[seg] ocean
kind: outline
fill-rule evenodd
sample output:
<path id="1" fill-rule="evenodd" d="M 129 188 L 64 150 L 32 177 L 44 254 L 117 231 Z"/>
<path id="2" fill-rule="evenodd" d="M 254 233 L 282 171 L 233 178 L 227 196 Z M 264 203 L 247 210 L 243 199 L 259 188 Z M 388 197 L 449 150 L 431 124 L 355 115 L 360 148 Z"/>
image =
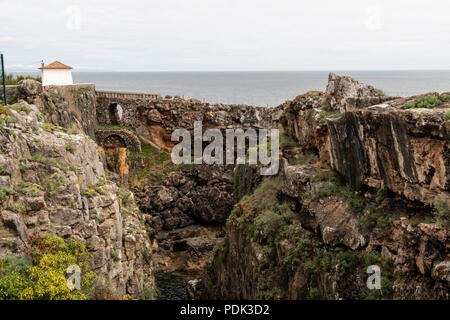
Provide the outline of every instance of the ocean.
<path id="1" fill-rule="evenodd" d="M 245 104 L 265 106 L 276 106 L 301 94 L 311 90 L 325 90 L 328 78 L 328 71 L 323 71 L 261 72 L 73 72 L 74 83 L 96 83 L 96 89 L 153 93 L 164 95 L 190 97 L 211 102 L 220 102 L 230 104 Z M 338 74 L 352 76 L 360 82 L 364 82 L 384 91 L 387 95 L 396 96 L 409 96 L 432 91 L 443 92 L 450 92 L 450 70 L 446 71 L 332 71 Z"/>

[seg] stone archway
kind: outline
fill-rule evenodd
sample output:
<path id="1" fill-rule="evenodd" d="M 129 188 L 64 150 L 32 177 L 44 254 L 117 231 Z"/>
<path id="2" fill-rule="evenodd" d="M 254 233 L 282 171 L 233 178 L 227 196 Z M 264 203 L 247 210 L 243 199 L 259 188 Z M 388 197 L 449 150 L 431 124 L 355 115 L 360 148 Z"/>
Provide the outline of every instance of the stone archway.
<path id="1" fill-rule="evenodd" d="M 126 129 L 105 129 L 101 130 L 96 130 L 96 139 L 98 144 L 106 148 L 126 148 L 132 151 L 141 152 L 141 143 L 137 136 L 131 131 Z"/>
<path id="2" fill-rule="evenodd" d="M 102 143 L 102 146 L 108 148 L 115 148 L 119 147 L 122 148 L 126 148 L 127 146 L 125 141 L 122 137 L 121 135 L 116 134 L 112 134 L 105 137 Z"/>

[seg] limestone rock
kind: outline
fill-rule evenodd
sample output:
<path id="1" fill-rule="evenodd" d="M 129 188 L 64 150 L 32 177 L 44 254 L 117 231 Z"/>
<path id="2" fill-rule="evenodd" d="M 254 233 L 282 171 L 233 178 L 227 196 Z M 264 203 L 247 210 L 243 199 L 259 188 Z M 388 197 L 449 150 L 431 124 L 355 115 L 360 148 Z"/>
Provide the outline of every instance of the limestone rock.
<path id="1" fill-rule="evenodd" d="M 40 82 L 34 80 L 28 79 L 23 80 L 19 81 L 18 86 L 19 92 L 26 96 L 34 97 L 35 96 L 39 95 L 42 91 L 42 86 Z"/>
<path id="2" fill-rule="evenodd" d="M 36 234 L 44 236 L 50 234 L 66 238 L 75 238 L 85 243 L 93 257 L 92 268 L 101 278 L 106 276 L 113 287 L 120 295 L 131 294 L 136 298 L 142 298 L 144 294 L 144 285 L 152 290 L 154 286 L 153 267 L 150 260 L 151 244 L 139 220 L 139 212 L 131 196 L 125 209 L 117 194 L 118 185 L 106 179 L 103 165 L 98 155 L 96 143 L 84 134 L 67 134 L 63 128 L 41 122 L 43 117 L 36 106 L 21 102 L 19 106 L 26 107 L 26 111 L 18 111 L 17 105 L 12 105 L 9 112 L 17 120 L 4 125 L 0 133 L 0 162 L 8 175 L 0 175 L 0 188 L 10 189 L 5 196 L 0 198 L 0 255 L 9 254 L 24 254 L 29 246 L 28 237 Z M 34 90 L 31 82 L 21 82 L 22 87 L 27 89 L 29 94 Z"/>
<path id="3" fill-rule="evenodd" d="M 326 90 L 329 101 L 332 108 L 343 112 L 366 107 L 384 102 L 389 99 L 382 92 L 369 85 L 363 84 L 352 78 L 347 76 L 339 76 L 333 73 L 329 74 L 327 89 Z"/>

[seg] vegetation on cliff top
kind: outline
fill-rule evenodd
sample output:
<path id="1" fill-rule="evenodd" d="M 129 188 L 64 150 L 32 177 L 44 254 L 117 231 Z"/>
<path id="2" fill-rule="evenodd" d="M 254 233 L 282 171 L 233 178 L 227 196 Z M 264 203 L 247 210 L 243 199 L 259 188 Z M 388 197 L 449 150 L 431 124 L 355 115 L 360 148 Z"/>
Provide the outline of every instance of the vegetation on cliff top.
<path id="1" fill-rule="evenodd" d="M 426 108 L 431 109 L 444 103 L 449 102 L 450 102 L 450 94 L 443 94 L 439 96 L 433 95 L 428 95 L 422 96 L 417 99 L 416 100 L 405 103 L 402 107 L 403 109 L 422 108 Z"/>

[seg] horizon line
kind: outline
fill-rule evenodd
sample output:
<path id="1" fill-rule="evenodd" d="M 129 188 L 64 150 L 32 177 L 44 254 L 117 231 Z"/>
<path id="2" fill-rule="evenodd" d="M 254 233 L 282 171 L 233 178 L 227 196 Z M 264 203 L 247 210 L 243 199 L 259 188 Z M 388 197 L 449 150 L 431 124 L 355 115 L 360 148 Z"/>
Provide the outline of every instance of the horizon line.
<path id="1" fill-rule="evenodd" d="M 190 73 L 188 72 L 197 73 L 204 73 L 221 72 L 225 73 L 240 72 L 334 72 L 332 73 L 341 72 L 388 72 L 397 71 L 395 72 L 404 71 L 450 71 L 450 69 L 331 69 L 289 70 L 275 70 L 277 69 L 269 70 L 142 70 L 138 71 L 134 70 L 97 70 L 93 69 L 77 70 L 75 66 L 72 73 L 97 72 L 95 73 L 179 73 L 183 72 Z M 41 72 L 37 69 L 14 69 L 8 72 L 33 72 L 38 73 Z M 5 73 L 8 73 L 6 66 Z"/>

